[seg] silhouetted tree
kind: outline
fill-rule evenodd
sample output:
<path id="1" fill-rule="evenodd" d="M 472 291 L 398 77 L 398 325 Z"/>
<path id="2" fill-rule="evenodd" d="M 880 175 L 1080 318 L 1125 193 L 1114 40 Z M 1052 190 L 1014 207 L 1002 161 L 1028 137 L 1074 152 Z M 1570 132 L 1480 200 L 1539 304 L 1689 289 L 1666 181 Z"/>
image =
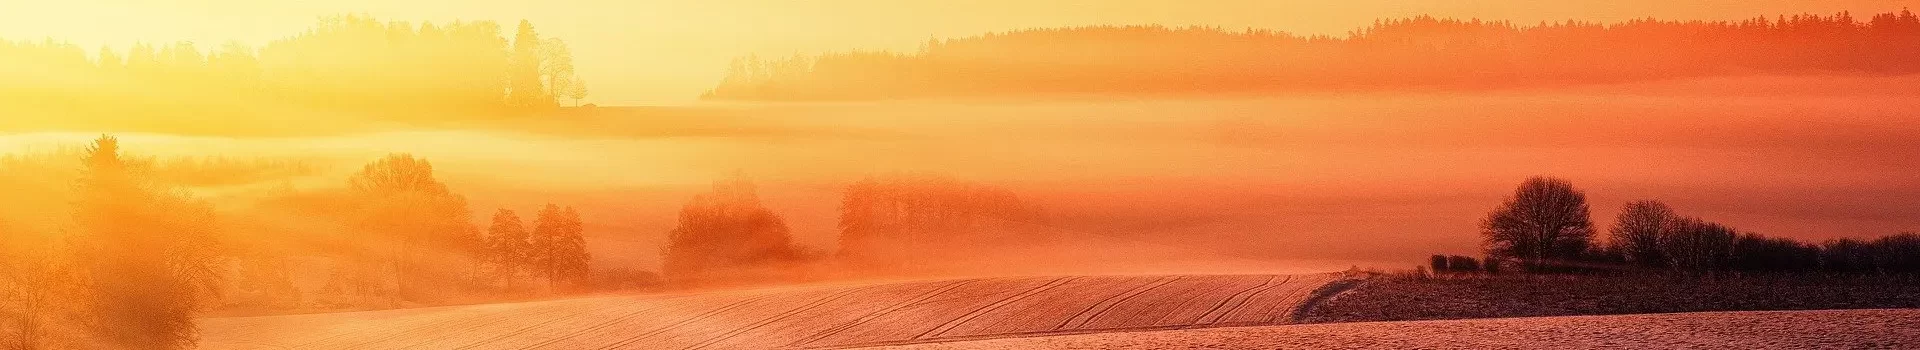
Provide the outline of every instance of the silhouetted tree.
<path id="1" fill-rule="evenodd" d="M 1823 244 L 1821 254 L 1821 264 L 1824 269 L 1830 272 L 1841 273 L 1867 273 L 1876 272 L 1872 250 L 1869 244 L 1860 240 L 1851 238 L 1843 238 L 1829 241 Z"/>
<path id="2" fill-rule="evenodd" d="M 1035 207 L 1023 201 L 1011 191 L 991 186 L 963 182 L 946 177 L 917 175 L 895 175 L 868 178 L 848 186 L 842 198 L 840 221 L 840 256 L 862 259 L 910 259 L 928 250 L 956 249 L 955 245 L 990 240 L 1039 221 L 1041 216 Z"/>
<path id="3" fill-rule="evenodd" d="M 577 211 L 571 207 L 564 208 L 549 203 L 539 214 L 532 238 L 533 262 L 536 273 L 548 281 L 550 290 L 558 290 L 562 283 L 578 285 L 586 281 L 589 270 L 590 255 L 586 250 L 583 225 Z"/>
<path id="4" fill-rule="evenodd" d="M 1733 270 L 1751 272 L 1778 272 L 1813 271 L 1818 268 L 1820 251 L 1817 246 L 1788 239 L 1768 237 L 1750 233 L 1739 235 L 1733 244 L 1730 263 Z"/>
<path id="5" fill-rule="evenodd" d="M 1447 266 L 1450 271 L 1458 273 L 1478 273 L 1481 269 L 1481 265 L 1476 259 L 1464 256 L 1449 256 L 1447 259 Z"/>
<path id="6" fill-rule="evenodd" d="M 1481 225 L 1489 256 L 1518 258 L 1528 270 L 1539 271 L 1549 262 L 1578 259 L 1592 244 L 1593 228 L 1584 192 L 1577 190 L 1566 180 L 1548 177 L 1536 177 L 1525 180 L 1507 201 L 1484 219 Z"/>
<path id="7" fill-rule="evenodd" d="M 1444 255 L 1431 255 L 1429 261 L 1429 270 L 1437 274 L 1448 271 L 1450 271 L 1448 257 Z"/>
<path id="8" fill-rule="evenodd" d="M 547 38 L 540 44 L 540 73 L 545 77 L 547 91 L 551 93 L 550 99 L 556 99 L 560 97 L 570 95 L 577 78 L 571 51 L 566 42 L 558 38 Z"/>
<path id="9" fill-rule="evenodd" d="M 512 210 L 500 209 L 494 215 L 486 239 L 486 250 L 485 259 L 493 269 L 492 273 L 495 278 L 500 280 L 507 291 L 512 291 L 519 272 L 531 270 L 532 266 L 533 245 L 530 243 L 529 234 L 521 220 Z"/>
<path id="10" fill-rule="evenodd" d="M 88 148 L 83 177 L 75 185 L 79 200 L 74 205 L 78 264 L 86 275 L 89 312 L 100 338 L 116 347 L 146 349 L 192 348 L 198 339 L 192 316 L 204 306 L 204 297 L 210 294 L 217 274 L 212 270 L 220 253 L 213 231 L 213 212 L 206 206 L 161 189 L 121 155 L 118 139 L 103 135 Z"/>
<path id="11" fill-rule="evenodd" d="M 1870 243 L 1873 256 L 1873 264 L 1881 273 L 1890 274 L 1920 274 L 1920 235 L 1912 232 L 1906 232 L 1878 238 Z"/>
<path id="12" fill-rule="evenodd" d="M 551 98 L 543 86 L 541 70 L 543 66 L 541 61 L 542 55 L 541 40 L 530 22 L 521 20 L 515 34 L 508 69 L 508 91 L 507 100 L 510 105 L 522 107 L 542 107 L 551 102 Z"/>
<path id="13" fill-rule="evenodd" d="M 1675 220 L 1671 232 L 1662 239 L 1661 243 L 1663 255 L 1667 256 L 1673 268 L 1684 271 L 1699 272 L 1711 272 L 1725 269 L 1732 258 L 1732 251 L 1737 232 L 1733 229 L 1724 225 L 1689 217 Z"/>
<path id="14" fill-rule="evenodd" d="M 433 167 L 428 161 L 405 154 L 393 154 L 367 165 L 349 179 L 349 190 L 358 205 L 357 227 L 367 236 L 357 237 L 368 250 L 359 252 L 362 265 L 359 280 L 361 290 L 378 290 L 388 276 L 393 282 L 392 301 L 422 297 L 418 292 L 451 290 L 452 283 L 472 272 L 482 247 L 479 231 L 472 223 L 465 198 L 451 192 L 434 177 Z M 409 287 L 415 284 L 425 284 L 438 288 L 416 291 Z M 381 262 L 391 268 L 383 270 L 377 267 Z M 383 245 L 387 251 L 377 251 Z"/>
<path id="15" fill-rule="evenodd" d="M 761 205 L 753 184 L 744 178 L 715 182 L 711 192 L 696 196 L 683 207 L 678 216 L 678 224 L 669 234 L 669 240 L 664 252 L 665 257 L 664 270 L 668 278 L 679 280 L 698 279 L 708 272 L 755 268 L 795 259 L 800 255 L 792 244 L 789 230 L 782 219 Z"/>
<path id="16" fill-rule="evenodd" d="M 571 80 L 566 91 L 566 97 L 573 99 L 575 108 L 581 106 L 581 100 L 589 96 L 589 91 L 584 78 L 581 78 L 576 75 Z"/>
<path id="17" fill-rule="evenodd" d="M 1629 203 L 1623 208 L 1610 232 L 1610 244 L 1628 262 L 1645 267 L 1665 267 L 1669 263 L 1661 252 L 1660 240 L 1670 232 L 1674 221 L 1677 217 L 1673 210 L 1665 204 L 1657 201 L 1645 200 Z"/>

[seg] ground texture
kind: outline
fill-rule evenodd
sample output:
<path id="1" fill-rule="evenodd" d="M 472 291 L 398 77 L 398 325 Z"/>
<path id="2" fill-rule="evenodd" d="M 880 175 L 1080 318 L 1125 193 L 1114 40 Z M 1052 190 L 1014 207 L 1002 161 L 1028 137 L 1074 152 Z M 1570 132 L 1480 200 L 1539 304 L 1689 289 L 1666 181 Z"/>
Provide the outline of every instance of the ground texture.
<path id="1" fill-rule="evenodd" d="M 1848 310 L 1729 312 L 1595 316 L 1577 316 L 1464 320 L 1344 323 L 1131 332 L 919 344 L 891 347 L 886 350 L 1104 349 L 1911 349 L 1920 348 L 1920 310 Z"/>
<path id="2" fill-rule="evenodd" d="M 1600 315 L 1721 311 L 1920 308 L 1920 281 L 1909 277 L 1833 277 L 1789 275 L 1708 278 L 1648 276 L 1483 276 L 1436 278 L 1387 277 L 1368 279 L 1301 314 L 1302 323 L 1461 319 L 1547 316 Z"/>
<path id="3" fill-rule="evenodd" d="M 1297 310 L 1340 275 L 1212 275 L 1015 277 L 879 284 L 819 286 L 671 295 L 638 295 L 519 303 L 304 315 L 202 319 L 202 347 L 209 349 L 717 349 L 840 348 L 1108 332 L 1292 324 Z"/>

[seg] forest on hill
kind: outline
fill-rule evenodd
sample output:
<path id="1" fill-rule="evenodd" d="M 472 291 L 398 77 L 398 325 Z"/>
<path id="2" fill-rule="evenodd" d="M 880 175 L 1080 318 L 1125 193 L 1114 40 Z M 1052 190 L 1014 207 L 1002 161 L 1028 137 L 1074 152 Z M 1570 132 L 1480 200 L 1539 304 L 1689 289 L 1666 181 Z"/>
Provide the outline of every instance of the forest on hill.
<path id="1" fill-rule="evenodd" d="M 256 47 L 236 42 L 208 46 L 192 42 L 136 43 L 123 50 L 107 47 L 91 50 L 57 39 L 15 41 L 0 39 L 0 67 L 33 67 L 37 69 L 0 69 L 0 112 L 113 121 L 105 124 L 117 127 L 144 126 L 141 120 L 238 122 L 261 119 L 297 119 L 312 115 L 371 114 L 389 118 L 443 116 L 450 113 L 492 115 L 548 110 L 586 97 L 586 87 L 574 70 L 571 51 L 562 39 L 540 36 L 530 22 L 522 21 L 512 29 L 491 21 L 422 22 L 384 21 L 361 14 L 324 17 L 310 30 Z"/>
<path id="2" fill-rule="evenodd" d="M 1380 21 L 1342 36 L 1307 36 L 1268 30 L 1232 31 L 1214 27 L 1108 26 L 1031 29 L 928 42 L 914 53 L 859 51 L 770 59 L 752 56 L 735 59 L 724 79 L 702 97 L 712 100 L 845 100 L 931 97 L 1069 94 L 1164 94 L 1423 89 L 1467 89 L 1624 82 L 1698 77 L 1780 75 L 1899 75 L 1920 72 L 1920 32 L 1920 17 L 1906 9 L 1859 18 L 1849 14 L 1760 17 L 1737 21 L 1682 21 L 1643 19 L 1614 23 L 1569 21 L 1523 25 L 1509 22 L 1418 17 Z"/>

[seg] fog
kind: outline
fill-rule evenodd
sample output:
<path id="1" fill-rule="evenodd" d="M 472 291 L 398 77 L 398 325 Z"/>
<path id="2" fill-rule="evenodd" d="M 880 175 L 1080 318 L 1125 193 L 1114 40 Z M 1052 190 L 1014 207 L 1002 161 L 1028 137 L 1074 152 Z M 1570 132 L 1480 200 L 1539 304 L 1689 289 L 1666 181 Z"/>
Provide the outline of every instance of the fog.
<path id="1" fill-rule="evenodd" d="M 1022 273 L 1335 270 L 1351 266 L 1396 267 L 1418 264 L 1427 253 L 1479 254 L 1478 221 L 1524 178 L 1535 175 L 1562 176 L 1587 191 L 1602 229 L 1625 201 L 1662 199 L 1682 211 L 1754 232 L 1801 239 L 1874 236 L 1920 229 L 1920 179 L 1912 168 L 1920 153 L 1920 127 L 1908 114 L 1920 107 L 1920 99 L 1872 94 L 1688 94 L 1652 88 L 1643 91 L 1416 93 L 1197 98 L 927 101 L 689 106 L 675 109 L 603 108 L 575 127 L 501 128 L 482 124 L 299 137 L 237 137 L 118 133 L 132 152 L 147 155 L 210 155 L 317 159 L 327 171 L 283 182 L 301 188 L 337 187 L 360 165 L 388 153 L 406 152 L 432 160 L 449 187 L 470 199 L 476 218 L 499 208 L 528 210 L 549 202 L 579 206 L 596 263 L 658 269 L 660 247 L 680 205 L 713 180 L 741 173 L 759 184 L 765 205 L 786 219 L 799 243 L 825 252 L 834 249 L 841 187 L 866 176 L 926 172 L 1008 188 L 1045 209 L 1047 224 L 1065 240 L 1000 255 L 1040 264 L 979 263 Z M 0 153 L 19 153 L 81 143 L 97 133 L 37 132 L 0 136 Z M 210 201 L 245 201 L 247 192 L 206 190 Z"/>

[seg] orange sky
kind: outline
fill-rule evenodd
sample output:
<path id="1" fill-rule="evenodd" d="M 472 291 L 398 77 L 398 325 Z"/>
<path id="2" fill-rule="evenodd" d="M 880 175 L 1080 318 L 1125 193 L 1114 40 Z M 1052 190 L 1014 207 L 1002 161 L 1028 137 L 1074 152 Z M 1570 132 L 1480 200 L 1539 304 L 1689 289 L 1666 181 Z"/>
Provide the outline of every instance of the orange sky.
<path id="1" fill-rule="evenodd" d="M 20 39 L 54 37 L 93 47 L 105 44 L 123 46 L 135 41 L 188 40 L 208 44 L 235 40 L 258 43 L 299 32 L 321 15 L 362 11 L 385 19 L 446 21 L 452 19 L 532 20 L 544 34 L 572 40 L 580 72 L 593 84 L 594 100 L 604 104 L 685 102 L 718 80 L 728 58 L 748 53 L 775 54 L 861 48 L 911 50 L 930 37 L 952 37 L 1027 27 L 1105 24 L 1211 25 L 1231 28 L 1260 27 L 1303 33 L 1339 34 L 1378 18 L 1425 14 L 1532 22 L 1565 19 L 1612 21 L 1638 17 L 1726 19 L 1785 13 L 1881 12 L 1917 4 L 1912 0 L 1718 0 L 1696 1 L 1623 0 L 1461 0 L 1439 1 L 1337 0 L 675 0 L 0 0 L 0 38 Z"/>

